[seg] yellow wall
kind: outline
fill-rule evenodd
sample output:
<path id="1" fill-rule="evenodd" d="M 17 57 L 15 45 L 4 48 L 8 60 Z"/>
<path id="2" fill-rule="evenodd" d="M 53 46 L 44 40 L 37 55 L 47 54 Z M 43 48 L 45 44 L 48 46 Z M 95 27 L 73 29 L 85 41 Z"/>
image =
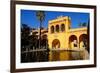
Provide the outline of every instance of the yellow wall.
<path id="1" fill-rule="evenodd" d="M 70 28 L 71 24 L 70 20 L 72 19 L 70 18 L 66 16 L 67 17 L 60 17 L 56 19 L 52 20 L 49 21 L 48 30 L 48 41 L 49 49 L 52 50 L 53 48 L 52 49 L 52 44 L 53 40 L 58 39 L 60 43 L 60 48 L 56 48 L 59 49 L 64 50 L 64 49 L 68 50 L 66 49 L 73 49 L 74 47 L 73 46 L 73 42 L 69 43 L 71 42 L 69 41 L 70 39 L 69 38 L 71 37 L 69 36 L 75 35 L 77 38 L 78 45 L 76 49 L 79 49 L 79 46 L 81 47 L 82 43 L 81 41 L 80 45 L 81 44 L 80 46 L 79 43 L 79 39 L 80 35 L 85 34 L 87 34 L 87 28 L 86 27 L 73 29 Z M 70 58 L 70 53 L 68 52 L 59 52 L 59 60 L 69 60 L 70 59 L 69 56 Z M 50 30 L 51 26 L 57 27 L 55 26 L 58 25 L 59 25 L 59 29 L 61 25 L 61 24 L 65 24 L 65 32 L 64 30 L 62 33 L 61 28 L 59 32 L 54 31 L 56 32 L 52 33 L 51 32 L 51 28 Z M 50 53 L 49 59 L 50 58 L 51 61 L 53 57 L 52 51 Z"/>

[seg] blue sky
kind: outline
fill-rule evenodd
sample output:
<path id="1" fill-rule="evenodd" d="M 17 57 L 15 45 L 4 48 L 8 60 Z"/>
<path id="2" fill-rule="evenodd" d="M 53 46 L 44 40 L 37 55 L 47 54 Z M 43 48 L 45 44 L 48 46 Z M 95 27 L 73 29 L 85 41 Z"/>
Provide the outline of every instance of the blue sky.
<path id="1" fill-rule="evenodd" d="M 89 17 L 89 13 L 77 12 L 61 12 L 49 11 L 45 11 L 45 19 L 42 26 L 45 28 L 49 27 L 48 26 L 48 22 L 49 20 L 53 20 L 53 19 L 57 18 L 57 17 L 62 15 L 63 16 L 67 16 L 71 17 L 71 26 L 72 28 L 76 28 L 80 26 L 79 25 L 80 22 L 83 23 L 85 22 L 88 23 Z M 39 23 L 39 22 L 36 16 L 36 11 L 34 10 L 21 10 L 21 24 L 26 24 L 32 28 L 38 28 L 40 24 Z"/>

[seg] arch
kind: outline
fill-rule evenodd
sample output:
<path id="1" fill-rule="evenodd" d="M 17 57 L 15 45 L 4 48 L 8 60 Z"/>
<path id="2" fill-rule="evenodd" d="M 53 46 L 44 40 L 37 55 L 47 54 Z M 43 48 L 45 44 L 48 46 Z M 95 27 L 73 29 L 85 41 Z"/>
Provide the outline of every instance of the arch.
<path id="1" fill-rule="evenodd" d="M 51 33 L 54 33 L 54 26 L 51 26 Z"/>
<path id="2" fill-rule="evenodd" d="M 89 47 L 88 49 L 89 46 L 88 41 L 89 43 L 88 39 L 89 41 L 88 36 L 87 34 L 81 34 L 79 38 L 79 46 L 80 48 L 84 48 L 88 50 L 89 52 Z"/>
<path id="3" fill-rule="evenodd" d="M 60 59 L 60 53 L 56 51 L 53 51 L 52 54 L 52 61 L 59 61 Z M 52 43 L 52 48 L 55 49 L 60 48 L 60 41 L 58 39 L 54 39 Z"/>
<path id="4" fill-rule="evenodd" d="M 65 31 L 65 25 L 63 24 L 61 24 L 61 30 L 62 32 Z"/>
<path id="5" fill-rule="evenodd" d="M 52 44 L 52 48 L 60 48 L 60 41 L 58 39 L 54 39 L 56 40 L 53 40 Z"/>
<path id="6" fill-rule="evenodd" d="M 72 49 L 76 47 L 78 47 L 77 42 L 77 36 L 73 35 L 72 34 L 69 38 L 69 47 Z"/>
<path id="7" fill-rule="evenodd" d="M 59 25 L 56 25 L 56 32 L 59 32 Z"/>

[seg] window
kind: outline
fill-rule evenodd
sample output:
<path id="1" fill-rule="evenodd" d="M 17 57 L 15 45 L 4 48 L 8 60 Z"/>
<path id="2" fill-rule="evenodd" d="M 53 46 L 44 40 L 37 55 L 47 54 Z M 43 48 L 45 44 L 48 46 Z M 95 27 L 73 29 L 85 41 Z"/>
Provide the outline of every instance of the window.
<path id="1" fill-rule="evenodd" d="M 54 26 L 51 26 L 51 33 L 54 33 Z"/>
<path id="2" fill-rule="evenodd" d="M 62 32 L 65 31 L 65 25 L 63 23 L 61 26 L 61 30 Z"/>
<path id="3" fill-rule="evenodd" d="M 56 25 L 56 32 L 59 32 L 59 25 Z"/>

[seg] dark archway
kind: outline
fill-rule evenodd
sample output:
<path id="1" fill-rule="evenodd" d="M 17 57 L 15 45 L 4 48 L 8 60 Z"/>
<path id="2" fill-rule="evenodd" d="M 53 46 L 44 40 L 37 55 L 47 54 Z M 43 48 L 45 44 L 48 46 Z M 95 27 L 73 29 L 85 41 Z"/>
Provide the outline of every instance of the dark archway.
<path id="1" fill-rule="evenodd" d="M 60 41 L 58 39 L 54 39 L 56 40 L 53 40 L 52 44 L 52 48 L 60 48 Z"/>
<path id="2" fill-rule="evenodd" d="M 62 32 L 65 31 L 65 25 L 63 24 L 61 24 L 61 30 Z"/>
<path id="3" fill-rule="evenodd" d="M 59 25 L 56 25 L 56 32 L 59 32 Z"/>
<path id="4" fill-rule="evenodd" d="M 54 33 L 54 26 L 51 26 L 51 33 Z"/>
<path id="5" fill-rule="evenodd" d="M 69 45 L 70 49 L 73 49 L 74 47 L 78 47 L 77 42 L 77 36 L 73 35 L 72 34 L 69 38 Z"/>
<path id="6" fill-rule="evenodd" d="M 60 52 L 57 51 L 57 50 L 53 50 L 55 51 L 52 51 L 52 61 L 59 61 L 60 59 Z M 55 49 L 61 48 L 60 47 L 60 41 L 58 39 L 54 39 L 56 40 L 53 40 L 52 44 L 52 48 Z"/>
<path id="7" fill-rule="evenodd" d="M 85 48 L 89 53 L 89 43 L 88 45 L 89 41 L 88 36 L 87 34 L 82 34 L 81 36 L 80 34 L 79 40 L 80 48 Z"/>

